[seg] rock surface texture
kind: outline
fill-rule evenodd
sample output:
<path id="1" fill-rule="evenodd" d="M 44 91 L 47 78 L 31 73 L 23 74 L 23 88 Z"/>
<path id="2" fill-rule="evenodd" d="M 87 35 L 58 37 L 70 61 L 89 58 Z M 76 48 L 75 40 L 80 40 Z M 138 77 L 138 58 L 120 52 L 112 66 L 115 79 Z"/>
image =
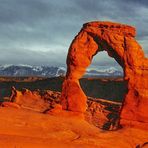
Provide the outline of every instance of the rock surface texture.
<path id="1" fill-rule="evenodd" d="M 42 90 L 36 90 L 32 91 L 24 88 L 24 89 L 20 91 L 18 90 L 14 87 L 12 87 L 12 90 L 11 95 L 7 100 L 0 104 L 0 107 L 14 108 L 19 109 L 18 112 L 21 109 L 27 109 L 28 111 L 32 111 L 41 113 L 50 114 L 59 114 L 60 112 L 64 112 L 60 103 L 61 93 L 59 92 L 48 90 L 40 91 Z M 106 100 L 97 98 L 87 97 L 87 109 L 85 113 L 85 114 L 80 113 L 86 121 L 95 126 L 102 129 L 109 130 L 114 130 L 118 128 L 119 114 L 120 109 L 121 107 L 121 103 Z M 79 112 L 75 112 L 73 113 L 79 115 Z M 73 112 L 69 115 L 72 116 Z"/>
<path id="2" fill-rule="evenodd" d="M 12 90 L 10 98 L 7 100 L 8 102 L 5 101 L 5 102 L 2 103 L 2 106 L 7 107 L 21 108 L 31 110 L 38 112 L 44 113 L 45 112 L 48 110 L 52 109 L 60 102 L 60 98 L 61 94 L 60 92 L 50 91 L 52 90 L 46 90 L 42 91 L 40 90 L 36 90 L 32 91 L 24 88 L 24 89 L 20 91 L 16 89 L 14 88 L 16 87 L 12 87 Z"/>
<path id="3" fill-rule="evenodd" d="M 85 112 L 87 107 L 86 102 L 86 96 L 82 90 L 80 85 L 79 80 L 85 72 L 86 68 L 90 65 L 93 58 L 98 52 L 103 51 L 107 51 L 108 55 L 116 60 L 123 69 L 124 73 L 124 78 L 128 83 L 128 91 L 125 95 L 121 112 L 120 116 L 121 120 L 120 121 L 122 125 L 131 123 L 138 122 L 148 123 L 148 59 L 144 55 L 142 48 L 135 39 L 136 32 L 135 28 L 127 25 L 117 23 L 107 22 L 92 22 L 84 24 L 82 28 L 76 37 L 75 37 L 70 46 L 67 58 L 67 71 L 66 78 L 63 84 L 62 94 L 61 99 L 63 109 L 78 112 Z"/>
<path id="4" fill-rule="evenodd" d="M 56 115 L 44 114 L 24 109 L 19 109 L 12 108 L 0 107 L 0 115 L 1 113 L 0 120 L 0 148 L 147 148 L 148 144 L 148 132 L 142 129 L 130 128 L 124 128 L 120 130 L 112 132 L 106 132 L 99 129 L 90 124 L 84 120 L 79 118 L 77 115 L 71 115 L 69 111 L 62 111 L 70 115 L 66 117 L 60 114 Z"/>

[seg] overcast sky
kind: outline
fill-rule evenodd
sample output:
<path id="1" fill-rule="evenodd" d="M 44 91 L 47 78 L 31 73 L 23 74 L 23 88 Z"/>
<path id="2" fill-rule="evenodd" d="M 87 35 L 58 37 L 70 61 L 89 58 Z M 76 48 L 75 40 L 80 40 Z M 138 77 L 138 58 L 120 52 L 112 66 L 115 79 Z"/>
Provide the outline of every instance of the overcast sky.
<path id="1" fill-rule="evenodd" d="M 84 0 L 0 0 L 0 64 L 23 64 L 42 65 L 46 65 L 61 66 L 65 64 L 67 52 L 70 44 L 74 37 L 78 32 L 81 28 L 83 23 L 96 20 L 105 21 L 103 20 L 125 23 L 135 26 L 137 29 L 137 38 L 138 42 L 142 45 L 146 54 L 148 53 L 148 0 Z M 102 53 L 96 57 L 93 63 L 95 65 L 99 64 L 102 65 L 106 64 L 111 65 L 116 64 L 106 56 L 105 53 Z"/>

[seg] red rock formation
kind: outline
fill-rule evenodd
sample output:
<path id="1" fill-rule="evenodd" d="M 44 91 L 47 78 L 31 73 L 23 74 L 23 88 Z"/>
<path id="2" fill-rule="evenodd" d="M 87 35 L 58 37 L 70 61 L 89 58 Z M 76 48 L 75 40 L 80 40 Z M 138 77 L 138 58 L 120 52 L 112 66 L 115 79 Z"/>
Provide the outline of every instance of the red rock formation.
<path id="1" fill-rule="evenodd" d="M 14 89 L 12 91 L 11 99 L 12 97 L 12 102 L 16 103 L 22 107 L 23 108 L 25 108 L 40 112 L 42 112 L 46 110 L 50 106 L 49 103 L 48 103 L 42 99 L 42 98 L 38 91 L 31 91 L 27 89 L 22 90 L 24 91 L 19 91 Z"/>
<path id="2" fill-rule="evenodd" d="M 22 109 L 18 110 L 13 108 L 0 108 L 0 148 L 58 148 L 114 148 L 147 148 L 148 144 L 148 134 L 147 130 L 132 128 L 124 128 L 124 129 L 112 132 L 105 132 L 93 126 L 84 120 L 78 117 L 79 113 L 78 112 L 62 111 L 63 113 L 59 115 L 54 115 L 38 113 L 36 112 Z M 68 114 L 65 116 L 66 112 Z"/>
<path id="3" fill-rule="evenodd" d="M 53 108 L 59 103 L 60 93 L 61 92 L 56 92 L 48 90 L 42 91 L 38 90 L 34 91 L 31 91 L 27 89 L 23 89 L 22 91 L 17 90 L 13 87 L 12 86 L 12 90 L 9 102 L 4 102 L 3 101 L 2 106 L 6 107 L 21 108 L 26 108 L 30 110 L 33 110 L 39 112 L 44 112 Z"/>
<path id="4" fill-rule="evenodd" d="M 27 89 L 23 89 L 22 91 L 17 90 L 14 86 L 12 89 L 11 95 L 7 101 L 3 102 L 0 106 L 20 109 L 24 108 L 31 111 L 32 110 L 38 112 L 40 112 L 56 116 L 59 115 L 66 117 L 67 117 L 77 116 L 77 118 L 82 118 L 89 122 L 89 123 L 94 125 L 97 127 L 108 130 L 114 130 L 118 128 L 119 116 L 119 112 L 121 107 L 121 103 L 105 100 L 104 99 L 88 97 L 87 100 L 87 109 L 85 113 L 85 114 L 78 112 L 69 112 L 62 110 L 62 105 L 61 107 L 60 101 L 61 93 L 59 92 L 48 90 L 40 91 L 42 90 L 31 91 Z"/>
<path id="5" fill-rule="evenodd" d="M 93 57 L 95 55 L 99 52 L 104 50 L 107 51 L 108 55 L 114 58 L 122 67 L 124 71 L 124 79 L 128 81 L 128 91 L 125 97 L 120 117 L 121 117 L 121 123 L 125 124 L 125 120 L 145 122 L 148 122 L 148 63 L 148 59 L 144 55 L 142 48 L 135 39 L 136 31 L 133 27 L 126 25 L 117 23 L 105 22 L 91 22 L 83 25 L 83 27 L 75 38 L 70 46 L 67 58 L 67 71 L 66 78 L 63 84 L 63 87 L 61 100 L 63 108 L 64 109 L 79 112 L 85 112 L 86 108 L 86 97 L 81 88 L 78 80 L 82 77 L 85 72 L 86 68 L 90 65 Z"/>

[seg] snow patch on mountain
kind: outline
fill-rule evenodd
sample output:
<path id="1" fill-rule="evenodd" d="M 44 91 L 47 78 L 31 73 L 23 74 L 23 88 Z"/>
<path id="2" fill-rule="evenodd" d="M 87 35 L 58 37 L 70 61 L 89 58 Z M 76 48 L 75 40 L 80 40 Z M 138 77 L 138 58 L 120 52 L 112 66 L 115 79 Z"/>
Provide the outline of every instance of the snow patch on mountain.
<path id="1" fill-rule="evenodd" d="M 0 75 L 3 76 L 38 76 L 49 77 L 53 77 L 64 76 L 66 73 L 66 69 L 65 67 L 61 67 L 45 66 L 36 66 L 20 64 L 18 65 L 13 65 L 9 64 L 11 65 L 0 65 Z M 93 68 L 89 68 L 87 69 L 85 74 L 84 77 L 98 76 L 109 76 L 107 77 L 114 76 L 123 76 L 123 72 L 117 68 L 116 67 L 100 66 L 102 67 Z"/>
<path id="2" fill-rule="evenodd" d="M 94 76 L 107 76 L 109 77 L 112 76 L 110 77 L 115 76 L 123 76 L 123 72 L 122 69 L 121 69 L 118 67 L 114 67 L 102 66 L 98 66 L 100 67 L 93 68 L 89 68 L 86 70 L 85 77 Z"/>
<path id="3" fill-rule="evenodd" d="M 61 76 L 66 74 L 66 68 L 64 67 L 59 67 L 55 76 Z"/>

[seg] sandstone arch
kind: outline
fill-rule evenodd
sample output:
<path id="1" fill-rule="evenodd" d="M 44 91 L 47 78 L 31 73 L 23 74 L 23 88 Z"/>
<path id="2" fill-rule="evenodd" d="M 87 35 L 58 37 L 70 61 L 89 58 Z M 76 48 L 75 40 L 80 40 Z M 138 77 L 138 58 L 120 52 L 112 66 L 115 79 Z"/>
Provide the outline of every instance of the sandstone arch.
<path id="1" fill-rule="evenodd" d="M 85 112 L 86 108 L 86 97 L 81 88 L 79 83 L 79 79 L 84 75 L 86 69 L 91 63 L 93 56 L 97 54 L 98 52 L 103 50 L 107 51 L 108 55 L 112 57 L 122 66 L 124 73 L 124 79 L 128 81 L 128 92 L 125 97 L 120 117 L 122 119 L 138 121 L 143 122 L 148 122 L 148 59 L 144 55 L 144 53 L 141 47 L 134 38 L 136 34 L 135 28 L 127 25 L 117 23 L 107 22 L 91 22 L 84 24 L 82 28 L 76 37 L 75 37 L 70 46 L 67 58 L 67 71 L 66 78 L 63 84 L 62 94 L 61 101 L 63 109 L 68 110 L 79 112 Z"/>

